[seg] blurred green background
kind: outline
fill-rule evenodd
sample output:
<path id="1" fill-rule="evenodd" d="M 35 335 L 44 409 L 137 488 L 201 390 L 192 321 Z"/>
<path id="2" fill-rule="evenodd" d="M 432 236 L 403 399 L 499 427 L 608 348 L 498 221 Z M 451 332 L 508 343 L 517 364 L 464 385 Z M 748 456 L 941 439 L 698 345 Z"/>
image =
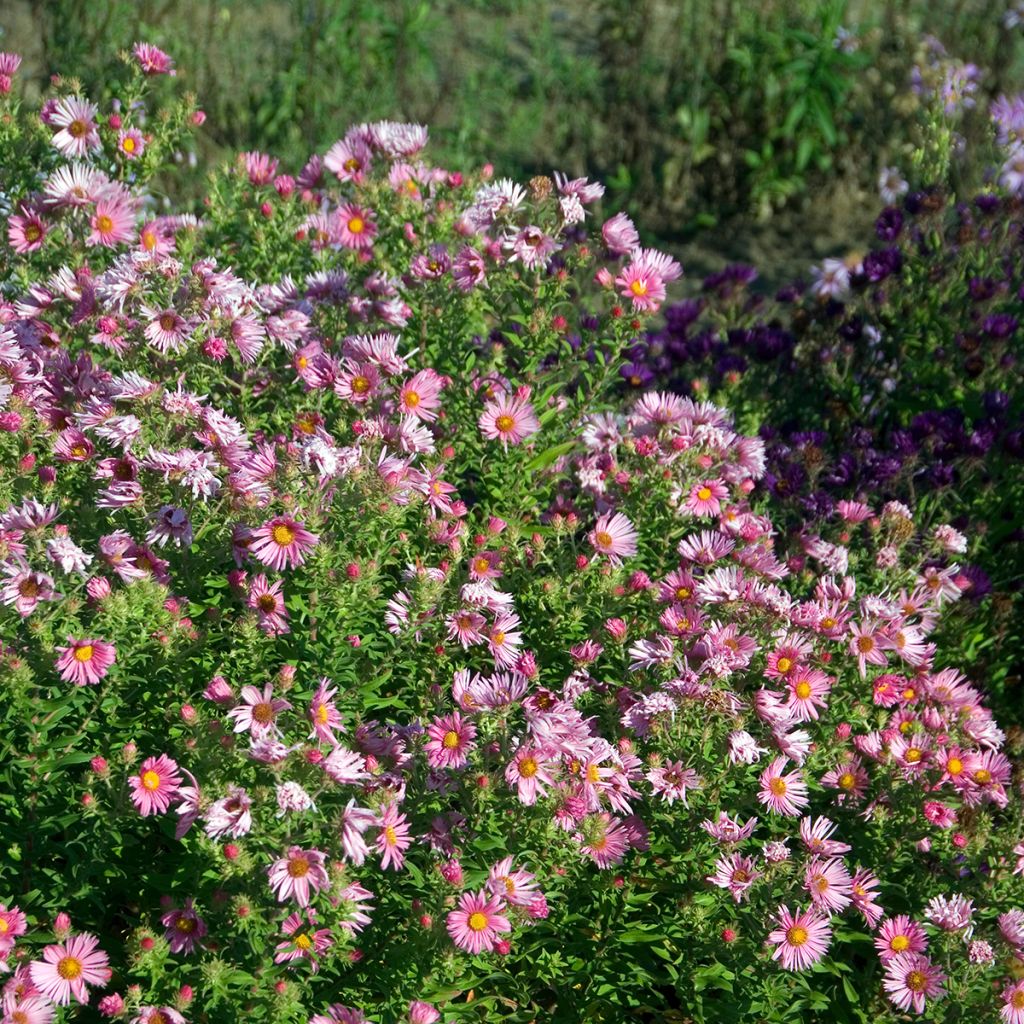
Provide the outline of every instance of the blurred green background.
<path id="1" fill-rule="evenodd" d="M 41 91 L 52 73 L 78 76 L 88 93 L 101 94 L 115 53 L 142 38 L 165 48 L 177 61 L 180 83 L 196 93 L 209 118 L 199 141 L 200 163 L 254 147 L 272 152 L 293 172 L 315 151 L 322 152 L 354 122 L 388 117 L 430 124 L 433 158 L 455 169 L 492 161 L 500 174 L 527 177 L 554 169 L 600 177 L 611 186 L 610 206 L 630 210 L 647 238 L 683 250 L 692 273 L 738 259 L 756 263 L 771 280 L 799 273 L 810 261 L 865 242 L 877 207 L 877 173 L 885 164 L 907 165 L 915 141 L 916 99 L 908 84 L 926 35 L 938 37 L 953 56 L 983 68 L 983 95 L 1016 90 L 1024 83 L 1024 33 L 1011 16 L 1017 0 L 564 0 L 69 0 L 3 0 L 0 6 L 0 48 L 21 51 L 29 93 Z M 959 173 L 980 178 L 984 168 L 970 161 L 972 146 L 986 131 L 981 114 L 963 126 L 969 149 Z M 197 194 L 201 183 L 186 174 L 178 188 Z"/>

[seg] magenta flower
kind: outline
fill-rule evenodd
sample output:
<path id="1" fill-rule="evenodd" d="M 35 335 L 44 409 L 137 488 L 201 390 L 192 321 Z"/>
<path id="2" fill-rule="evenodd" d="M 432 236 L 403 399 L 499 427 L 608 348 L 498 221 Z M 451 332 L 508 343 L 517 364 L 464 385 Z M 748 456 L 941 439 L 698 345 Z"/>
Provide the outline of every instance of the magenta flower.
<path id="1" fill-rule="evenodd" d="M 715 872 L 705 880 L 719 888 L 728 889 L 735 902 L 739 903 L 747 897 L 747 890 L 762 874 L 756 870 L 754 859 L 735 854 L 722 855 L 715 863 Z"/>
<path id="2" fill-rule="evenodd" d="M 942 999 L 946 993 L 942 985 L 946 978 L 945 973 L 926 956 L 918 953 L 902 953 L 886 962 L 883 984 L 891 1002 L 904 1011 L 912 1007 L 917 1014 L 925 1011 L 926 999 Z"/>
<path id="3" fill-rule="evenodd" d="M 91 231 L 86 240 L 86 245 L 91 246 L 99 245 L 110 248 L 122 243 L 133 241 L 135 234 L 136 210 L 135 201 L 127 195 L 119 192 L 112 192 L 97 199 L 95 209 L 90 221 Z"/>
<path id="4" fill-rule="evenodd" d="M 406 415 L 413 416 L 425 422 L 431 422 L 437 419 L 437 410 L 441 404 L 439 396 L 443 386 L 442 378 L 432 369 L 424 369 L 400 386 L 398 398 L 399 409 Z"/>
<path id="5" fill-rule="evenodd" d="M 488 894 L 485 889 L 475 893 L 465 893 L 460 896 L 457 907 L 447 915 L 447 930 L 456 946 L 472 954 L 493 950 L 500 934 L 511 931 L 511 923 L 501 912 L 504 908 L 504 901 L 498 896 Z"/>
<path id="6" fill-rule="evenodd" d="M 500 440 L 507 449 L 509 443 L 518 444 L 540 430 L 540 424 L 532 405 L 527 398 L 518 395 L 512 396 L 503 394 L 488 402 L 478 421 L 479 427 L 484 437 L 490 440 Z"/>
<path id="7" fill-rule="evenodd" d="M 1024 1024 L 1024 980 L 1020 980 L 1006 987 L 1001 995 L 1004 1004 L 1000 1009 L 1000 1015 L 1005 1024 Z"/>
<path id="8" fill-rule="evenodd" d="M 173 62 L 169 55 L 152 44 L 140 42 L 133 45 L 133 53 L 142 71 L 147 75 L 174 75 Z"/>
<path id="9" fill-rule="evenodd" d="M 787 774 L 782 774 L 789 760 L 786 756 L 779 756 L 760 775 L 760 791 L 758 795 L 759 801 L 774 812 L 789 816 L 797 816 L 809 803 L 807 787 L 801 773 L 797 769 Z"/>
<path id="10" fill-rule="evenodd" d="M 509 856 L 494 864 L 488 873 L 487 887 L 490 892 L 515 906 L 528 907 L 538 895 L 538 884 L 534 875 L 522 869 L 513 869 L 513 858 Z"/>
<path id="11" fill-rule="evenodd" d="M 284 857 L 274 862 L 268 870 L 269 884 L 279 902 L 284 902 L 292 898 L 303 908 L 309 905 L 311 892 L 330 888 L 330 879 L 323 865 L 327 855 L 317 850 L 304 850 L 297 846 L 291 846 Z"/>
<path id="12" fill-rule="evenodd" d="M 316 929 L 316 910 L 308 907 L 305 912 L 305 919 L 297 912 L 291 913 L 282 926 L 282 933 L 286 938 L 276 946 L 274 961 L 278 963 L 288 963 L 298 959 L 305 958 L 309 960 L 312 972 L 316 973 L 319 967 L 318 955 L 326 951 L 333 943 L 330 928 Z"/>
<path id="13" fill-rule="evenodd" d="M 804 970 L 822 958 L 828 950 L 832 936 L 829 922 L 813 908 L 794 914 L 785 906 L 780 906 L 776 913 L 777 928 L 769 934 L 768 941 L 777 944 L 771 959 L 780 960 L 785 970 Z"/>
<path id="14" fill-rule="evenodd" d="M 523 745 L 517 751 L 513 759 L 505 769 L 505 777 L 510 786 L 517 787 L 519 801 L 526 806 L 534 805 L 539 794 L 543 794 L 547 786 L 553 785 L 554 780 L 547 768 L 547 763 L 539 750 L 529 745 Z"/>
<path id="15" fill-rule="evenodd" d="M 170 808 L 171 799 L 178 791 L 182 781 L 176 762 L 165 754 L 155 757 L 149 757 L 142 764 L 138 773 L 129 778 L 132 800 L 142 816 L 165 812 Z"/>
<path id="16" fill-rule="evenodd" d="M 169 911 L 160 918 L 165 928 L 165 937 L 172 953 L 192 954 L 196 949 L 199 942 L 207 933 L 207 927 L 204 921 L 193 909 L 193 900 L 188 898 L 183 909 L 176 908 Z"/>
<path id="17" fill-rule="evenodd" d="M 842 911 L 850 904 L 853 892 L 853 879 L 841 859 L 814 856 L 807 863 L 804 876 L 804 887 L 809 893 L 815 906 L 828 915 Z"/>
<path id="18" fill-rule="evenodd" d="M 621 513 L 606 513 L 601 516 L 588 536 L 588 540 L 599 553 L 605 555 L 613 565 L 621 564 L 622 559 L 636 554 L 638 534 L 635 528 L 628 518 Z"/>
<path id="19" fill-rule="evenodd" d="M 228 717 L 235 720 L 234 732 L 238 733 L 248 730 L 252 736 L 257 738 L 266 736 L 271 733 L 279 733 L 276 723 L 277 714 L 282 711 L 291 709 L 292 705 L 287 700 L 273 697 L 273 684 L 266 683 L 262 692 L 254 686 L 248 685 L 243 687 L 241 693 L 242 702 L 228 712 Z"/>
<path id="20" fill-rule="evenodd" d="M 472 741 L 478 731 L 472 723 L 463 719 L 457 710 L 450 715 L 439 718 L 427 727 L 428 741 L 424 747 L 429 765 L 433 768 L 460 768 L 466 764 L 469 751 L 473 749 Z"/>
<path id="21" fill-rule="evenodd" d="M 69 636 L 69 646 L 56 648 L 60 655 L 57 660 L 56 667 L 62 679 L 80 686 L 98 684 L 107 674 L 110 667 L 116 660 L 116 651 L 113 645 L 97 639 L 86 639 L 76 640 Z"/>
<path id="22" fill-rule="evenodd" d="M 252 578 L 247 602 L 248 606 L 257 612 L 259 628 L 269 636 L 277 636 L 289 633 L 288 620 L 289 616 L 282 593 L 283 583 L 279 580 L 270 582 L 264 574 L 258 574 Z"/>
<path id="23" fill-rule="evenodd" d="M 23 254 L 35 251 L 41 248 L 48 230 L 47 223 L 38 212 L 22 205 L 19 213 L 11 216 L 8 221 L 8 241 L 16 253 Z"/>
<path id="24" fill-rule="evenodd" d="M 72 996 L 80 1003 L 86 1003 L 89 998 L 87 985 L 104 985 L 109 981 L 110 975 L 108 956 L 98 947 L 98 940 L 92 934 L 82 933 L 68 938 L 64 943 L 47 946 L 43 951 L 43 959 L 32 962 L 29 966 L 31 981 L 43 996 L 60 1006 L 68 1006 Z"/>
<path id="25" fill-rule="evenodd" d="M 728 489 L 721 480 L 715 479 L 701 482 L 693 486 L 684 507 L 696 516 L 713 516 L 718 515 L 721 509 L 721 502 L 728 497 Z"/>
<path id="26" fill-rule="evenodd" d="M 340 242 L 347 248 L 358 250 L 368 249 L 372 246 L 374 237 L 378 231 L 373 219 L 374 215 L 372 210 L 349 203 L 339 207 L 337 211 L 337 231 Z"/>
<path id="27" fill-rule="evenodd" d="M 334 734 L 334 730 L 341 727 L 341 715 L 334 703 L 333 698 L 337 692 L 337 688 L 330 688 L 328 679 L 324 678 L 320 682 L 310 704 L 309 714 L 313 729 L 308 738 L 332 745 L 336 745 L 338 741 Z"/>
<path id="28" fill-rule="evenodd" d="M 303 565 L 307 552 L 317 545 L 319 538 L 304 528 L 300 522 L 289 516 L 277 516 L 253 531 L 249 551 L 263 563 L 278 571 Z"/>
<path id="29" fill-rule="evenodd" d="M 404 863 L 404 852 L 412 843 L 406 818 L 398 810 L 396 804 L 390 803 L 380 818 L 380 829 L 375 844 L 378 850 L 382 854 L 381 867 L 387 869 L 401 870 Z"/>

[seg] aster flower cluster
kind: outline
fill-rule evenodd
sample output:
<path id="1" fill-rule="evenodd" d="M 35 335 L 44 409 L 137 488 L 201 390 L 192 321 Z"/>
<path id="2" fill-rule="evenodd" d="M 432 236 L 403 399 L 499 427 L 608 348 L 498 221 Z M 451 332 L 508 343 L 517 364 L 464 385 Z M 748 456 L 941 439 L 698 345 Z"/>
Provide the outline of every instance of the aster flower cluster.
<path id="1" fill-rule="evenodd" d="M 711 979 L 744 972 L 744 987 L 722 992 L 724 1019 L 763 1019 L 762 1007 L 788 1005 L 866 942 L 878 953 L 860 997 L 877 1014 L 929 1010 L 951 991 L 980 1014 L 1024 1003 L 1012 974 L 1024 950 L 1024 824 L 1005 737 L 976 683 L 942 660 L 938 630 L 963 592 L 957 559 L 967 539 L 950 525 L 938 531 L 905 503 L 840 502 L 842 535 L 808 523 L 800 562 L 788 557 L 763 488 L 769 451 L 721 406 L 657 388 L 622 398 L 618 359 L 682 273 L 677 261 L 643 246 L 626 216 L 597 217 L 601 185 L 556 174 L 520 183 L 431 166 L 421 125 L 359 124 L 292 177 L 268 154 L 249 152 L 214 177 L 203 220 L 168 217 L 153 248 L 127 236 L 98 252 L 84 232 L 52 232 L 39 250 L 8 244 L 16 271 L 0 307 L 0 617 L 6 844 L 0 867 L 0 955 L 5 1017 L 46 1024 L 85 1012 L 140 1024 L 226 1019 L 427 1024 L 477 1011 L 484 1020 L 574 1019 L 666 1003 L 698 1007 Z M 65 99 L 73 143 L 93 155 L 88 110 Z M 168 56 L 141 46 L 134 57 L 146 79 L 174 70 Z M 824 980 L 815 998 L 845 1006 L 845 989 Z M 133 233 L 146 197 L 132 190 Z"/>

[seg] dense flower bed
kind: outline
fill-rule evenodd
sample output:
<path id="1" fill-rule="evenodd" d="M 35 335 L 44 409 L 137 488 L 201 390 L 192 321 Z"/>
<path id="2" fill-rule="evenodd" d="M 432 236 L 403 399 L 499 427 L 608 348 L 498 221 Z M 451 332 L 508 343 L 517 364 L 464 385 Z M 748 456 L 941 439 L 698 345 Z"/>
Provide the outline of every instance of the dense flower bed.
<path id="1" fill-rule="evenodd" d="M 202 216 L 153 210 L 147 184 L 200 114 L 191 103 L 148 109 L 149 88 L 172 66 L 164 53 L 140 45 L 118 105 L 106 113 L 62 83 L 37 113 L 9 99 L 1 123 L 9 270 L 0 307 L 0 515 L 4 851 L 0 864 L 4 1021 L 35 1024 L 95 1015 L 147 1024 L 189 1021 L 616 1020 L 677 1008 L 701 1020 L 890 1019 L 902 1011 L 1024 1017 L 1024 825 L 1004 735 L 975 684 L 937 662 L 936 631 L 962 592 L 955 558 L 966 542 L 948 522 L 926 526 L 905 503 L 838 502 L 844 534 L 811 542 L 800 565 L 779 557 L 772 508 L 749 505 L 767 466 L 764 440 L 739 432 L 726 409 L 656 389 L 622 402 L 620 360 L 682 270 L 672 258 L 644 248 L 623 214 L 592 232 L 601 186 L 557 175 L 521 184 L 425 163 L 426 129 L 385 122 L 358 126 L 293 176 L 252 152 L 214 176 Z M 10 94 L 17 59 L 0 55 L 3 91 Z"/>

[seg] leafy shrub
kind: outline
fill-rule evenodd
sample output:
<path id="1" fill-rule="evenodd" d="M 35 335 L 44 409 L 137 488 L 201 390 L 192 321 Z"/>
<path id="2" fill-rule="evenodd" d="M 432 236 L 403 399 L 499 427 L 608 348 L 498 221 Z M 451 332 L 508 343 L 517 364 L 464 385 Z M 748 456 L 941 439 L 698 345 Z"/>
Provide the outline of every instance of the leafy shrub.
<path id="1" fill-rule="evenodd" d="M 250 151 L 212 177 L 203 216 L 152 212 L 143 184 L 197 117 L 192 103 L 147 111 L 149 85 L 170 67 L 161 51 L 137 47 L 120 112 L 107 116 L 63 86 L 36 111 L 2 99 L 8 276 L 0 305 L 3 754 L 0 955 L 10 971 L 3 1011 L 11 1021 L 73 1019 L 86 1001 L 99 1015 L 142 1022 L 252 1021 L 619 1020 L 674 1007 L 702 1020 L 892 1019 L 899 1009 L 986 1014 L 1019 1007 L 1024 825 L 1004 736 L 975 685 L 938 663 L 933 637 L 956 597 L 960 534 L 946 523 L 926 530 L 905 505 L 840 505 L 848 534 L 792 568 L 779 557 L 771 515 L 748 502 L 765 469 L 765 442 L 739 433 L 724 408 L 654 390 L 624 404 L 616 386 L 621 358 L 681 268 L 639 241 L 628 217 L 586 229 L 602 187 L 580 179 L 489 180 L 424 163 L 425 128 L 388 122 L 359 125 L 291 177 L 267 154 Z M 18 61 L 2 54 L 0 85 L 10 87 Z"/>

